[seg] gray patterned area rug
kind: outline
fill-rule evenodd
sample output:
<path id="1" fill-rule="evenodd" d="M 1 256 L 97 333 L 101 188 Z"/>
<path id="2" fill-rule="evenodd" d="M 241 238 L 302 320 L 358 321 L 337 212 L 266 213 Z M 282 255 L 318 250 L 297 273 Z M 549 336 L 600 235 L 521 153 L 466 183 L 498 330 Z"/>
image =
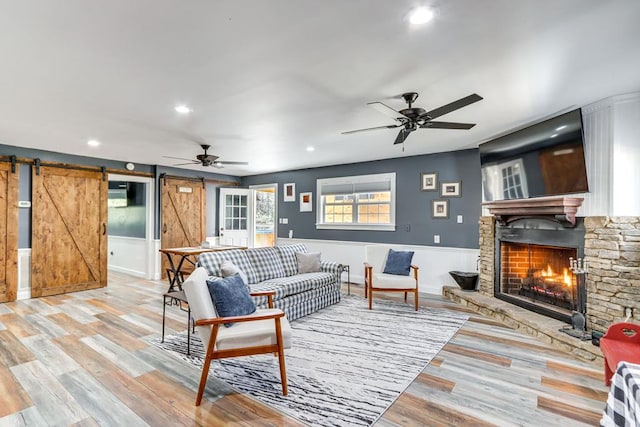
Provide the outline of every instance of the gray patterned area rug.
<path id="1" fill-rule="evenodd" d="M 422 308 L 416 313 L 410 305 L 377 299 L 374 303 L 374 309 L 369 312 L 367 301 L 361 297 L 343 296 L 341 302 L 292 322 L 293 347 L 285 351 L 289 396 L 282 396 L 277 358 L 272 355 L 262 355 L 226 359 L 212 363 L 209 375 L 217 377 L 238 390 L 299 420 L 314 426 L 367 426 L 373 424 L 418 375 L 467 320 L 468 315 L 444 309 Z M 162 344 L 157 337 L 151 340 L 153 344 L 197 366 L 202 367 L 203 347 L 197 333 L 192 335 L 191 356 L 186 355 L 186 332 L 166 337 Z"/>

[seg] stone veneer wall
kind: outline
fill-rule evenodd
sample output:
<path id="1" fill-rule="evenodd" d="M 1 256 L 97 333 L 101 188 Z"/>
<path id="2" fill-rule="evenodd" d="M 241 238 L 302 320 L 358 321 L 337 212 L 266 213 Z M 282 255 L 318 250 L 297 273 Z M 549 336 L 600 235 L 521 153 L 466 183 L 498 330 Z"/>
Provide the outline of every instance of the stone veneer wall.
<path id="1" fill-rule="evenodd" d="M 483 294 L 490 296 L 494 296 L 494 268 L 495 246 L 495 216 L 481 216 L 479 222 L 479 243 L 480 255 L 479 272 L 478 291 Z"/>
<path id="2" fill-rule="evenodd" d="M 633 307 L 633 321 L 640 321 L 640 217 L 587 217 L 584 222 L 585 226 L 585 258 L 589 264 L 589 272 L 587 276 L 587 315 L 589 324 L 593 330 L 605 331 L 612 322 L 625 320 L 624 307 Z"/>
<path id="3" fill-rule="evenodd" d="M 585 229 L 585 258 L 589 264 L 589 272 L 587 276 L 587 306 L 588 326 L 592 329 L 604 332 L 612 322 L 625 320 L 624 307 L 633 307 L 633 321 L 640 321 L 640 217 L 586 217 L 584 221 Z M 483 295 L 494 296 L 495 216 L 482 216 L 479 221 L 480 270 L 478 290 Z"/>

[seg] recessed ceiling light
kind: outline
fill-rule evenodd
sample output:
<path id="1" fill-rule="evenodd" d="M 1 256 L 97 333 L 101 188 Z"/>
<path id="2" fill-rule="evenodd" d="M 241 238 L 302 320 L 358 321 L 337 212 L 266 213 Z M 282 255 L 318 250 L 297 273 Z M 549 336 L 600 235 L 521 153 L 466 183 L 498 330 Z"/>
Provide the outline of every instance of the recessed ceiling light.
<path id="1" fill-rule="evenodd" d="M 418 25 L 423 24 L 428 22 L 432 19 L 434 15 L 432 11 L 425 7 L 418 7 L 411 11 L 409 15 L 409 20 L 411 24 Z"/>
<path id="2" fill-rule="evenodd" d="M 96 147 L 100 145 L 100 142 L 94 139 L 90 139 L 92 140 L 87 141 L 87 143 L 89 146 Z"/>
<path id="3" fill-rule="evenodd" d="M 180 104 L 182 105 L 178 105 L 175 107 L 175 111 L 181 114 L 187 114 L 191 112 L 192 110 L 188 107 L 186 105 Z"/>
<path id="4" fill-rule="evenodd" d="M 306 149 L 306 151 L 311 152 L 315 151 L 315 148 L 312 146 L 308 146 Z"/>

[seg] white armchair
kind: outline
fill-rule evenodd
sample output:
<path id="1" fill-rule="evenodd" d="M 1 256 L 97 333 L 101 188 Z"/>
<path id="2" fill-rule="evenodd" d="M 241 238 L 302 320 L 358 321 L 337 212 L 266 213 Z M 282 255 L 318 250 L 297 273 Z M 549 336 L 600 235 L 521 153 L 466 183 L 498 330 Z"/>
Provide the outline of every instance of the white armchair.
<path id="1" fill-rule="evenodd" d="M 269 309 L 258 309 L 248 316 L 218 317 L 208 289 L 206 281 L 208 276 L 205 268 L 199 267 L 192 273 L 182 285 L 197 329 L 206 351 L 198 392 L 195 405 L 199 406 L 201 402 L 208 375 L 211 360 L 232 357 L 269 353 L 273 353 L 278 356 L 283 396 L 288 394 L 284 352 L 284 348 L 291 348 L 291 338 L 292 334 L 290 325 L 282 310 L 273 308 L 272 292 L 265 292 L 251 293 L 252 296 L 268 296 Z M 223 323 L 235 323 L 230 327 L 225 327 Z"/>
<path id="2" fill-rule="evenodd" d="M 415 310 L 417 311 L 419 302 L 418 291 L 418 267 L 412 264 L 410 268 L 410 276 L 383 273 L 389 249 L 402 250 L 402 248 L 379 245 L 367 245 L 365 248 L 365 270 L 364 274 L 365 280 L 365 298 L 369 298 L 369 309 L 372 310 L 373 292 L 404 292 L 404 299 L 407 303 L 407 293 L 413 293 Z"/>

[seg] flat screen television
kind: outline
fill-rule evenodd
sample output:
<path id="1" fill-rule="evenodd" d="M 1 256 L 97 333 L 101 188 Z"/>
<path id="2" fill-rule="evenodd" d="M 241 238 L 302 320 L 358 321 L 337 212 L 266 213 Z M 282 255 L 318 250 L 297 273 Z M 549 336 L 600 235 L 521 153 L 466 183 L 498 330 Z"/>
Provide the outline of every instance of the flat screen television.
<path id="1" fill-rule="evenodd" d="M 479 145 L 484 201 L 491 201 L 530 198 L 588 192 L 588 183 L 584 153 L 584 142 L 581 110 L 577 109 Z"/>

